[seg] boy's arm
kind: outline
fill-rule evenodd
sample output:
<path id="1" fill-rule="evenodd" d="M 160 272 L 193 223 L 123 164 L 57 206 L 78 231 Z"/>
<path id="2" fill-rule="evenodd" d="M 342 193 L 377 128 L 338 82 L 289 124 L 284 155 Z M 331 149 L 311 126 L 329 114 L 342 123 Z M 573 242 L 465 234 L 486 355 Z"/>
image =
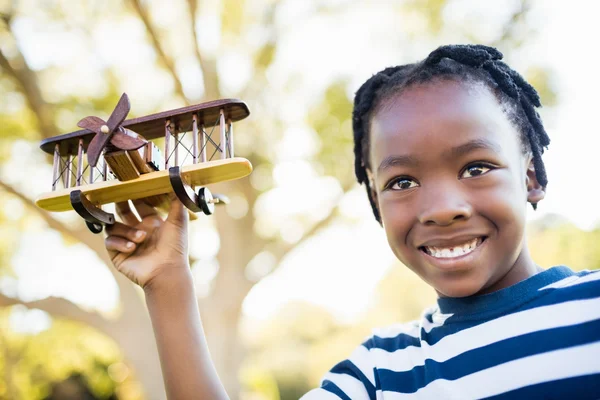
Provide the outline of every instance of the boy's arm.
<path id="1" fill-rule="evenodd" d="M 211 359 L 203 330 L 191 275 L 189 269 L 185 268 L 186 273 L 176 273 L 168 279 L 157 280 L 144 288 L 147 305 L 152 322 L 160 359 L 168 400 L 203 398 L 207 399 L 229 399 L 219 379 Z"/>
<path id="2" fill-rule="evenodd" d="M 191 273 L 188 261 L 188 237 L 187 233 L 188 215 L 184 206 L 178 200 L 173 199 L 168 217 L 164 221 L 153 208 L 140 201 L 133 202 L 141 221 L 132 211 L 127 202 L 117 204 L 117 212 L 124 223 L 117 223 L 107 228 L 106 248 L 115 267 L 129 279 L 143 288 L 156 339 L 168 400 L 207 399 L 229 399 L 218 377 L 211 359 L 203 331 Z"/>

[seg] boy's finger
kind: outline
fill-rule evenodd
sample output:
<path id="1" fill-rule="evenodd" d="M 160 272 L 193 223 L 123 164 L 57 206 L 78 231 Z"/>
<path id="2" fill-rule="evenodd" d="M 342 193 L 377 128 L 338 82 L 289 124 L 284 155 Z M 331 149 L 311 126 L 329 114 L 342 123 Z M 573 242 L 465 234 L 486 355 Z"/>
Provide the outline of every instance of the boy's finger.
<path id="1" fill-rule="evenodd" d="M 122 237 L 114 236 L 108 236 L 105 240 L 105 245 L 108 251 L 112 251 L 124 253 L 130 253 L 136 250 L 136 244 Z"/>
<path id="2" fill-rule="evenodd" d="M 142 219 L 148 216 L 151 216 L 158 215 L 157 211 L 151 206 L 147 204 L 144 200 L 140 199 L 136 200 L 132 200 L 135 207 L 138 214 Z"/>
<path id="3" fill-rule="evenodd" d="M 185 227 L 187 223 L 188 218 L 189 218 L 187 210 L 185 206 L 179 200 L 174 194 L 170 196 L 171 203 L 169 212 L 166 220 L 178 226 Z"/>
<path id="4" fill-rule="evenodd" d="M 120 202 L 115 204 L 116 208 L 116 212 L 123 222 L 128 225 L 133 226 L 137 225 L 140 221 L 137 217 L 132 211 L 128 201 Z"/>
<path id="5" fill-rule="evenodd" d="M 114 236 L 121 237 L 130 241 L 137 243 L 143 242 L 147 235 L 147 232 L 132 227 L 118 222 L 112 225 L 106 227 L 106 232 L 108 236 Z"/>

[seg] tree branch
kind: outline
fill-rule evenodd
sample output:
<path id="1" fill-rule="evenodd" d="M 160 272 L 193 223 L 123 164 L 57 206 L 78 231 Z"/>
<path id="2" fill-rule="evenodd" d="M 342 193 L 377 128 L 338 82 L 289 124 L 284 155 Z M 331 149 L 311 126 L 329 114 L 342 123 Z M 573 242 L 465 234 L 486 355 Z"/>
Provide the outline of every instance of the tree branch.
<path id="1" fill-rule="evenodd" d="M 106 322 L 105 318 L 96 312 L 85 311 L 73 303 L 65 299 L 56 297 L 50 297 L 40 300 L 30 302 L 26 302 L 17 298 L 8 297 L 0 292 L 0 307 L 6 307 L 19 304 L 31 309 L 36 308 L 47 312 L 53 316 L 58 316 L 80 322 L 91 326 L 106 333 Z"/>
<path id="2" fill-rule="evenodd" d="M 196 16 L 198 7 L 197 0 L 188 0 L 188 6 L 190 10 L 190 14 L 192 31 L 195 55 L 202 69 L 202 77 L 204 88 L 204 96 L 206 100 L 210 100 L 219 99 L 221 96 L 219 85 L 219 79 L 216 67 L 216 60 L 212 59 L 208 59 L 202 56 L 198 40 L 199 32 L 198 34 L 196 23 Z"/>
<path id="3" fill-rule="evenodd" d="M 323 219 L 313 225 L 309 230 L 305 232 L 301 239 L 297 242 L 293 244 L 276 243 L 280 245 L 269 250 L 274 256 L 278 264 L 290 253 L 301 244 L 313 236 L 322 229 L 330 224 L 337 216 L 337 211 L 338 207 L 334 206 L 329 214 Z"/>
<path id="4" fill-rule="evenodd" d="M 40 131 L 43 137 L 49 137 L 58 135 L 59 131 L 54 122 L 53 117 L 55 115 L 53 106 L 44 100 L 40 90 L 36 74 L 29 68 L 14 38 L 16 55 L 12 60 L 8 60 L 0 47 L 0 66 L 17 84 L 20 91 L 24 96 L 30 108 L 33 112 L 37 120 Z M 9 33 L 11 37 L 13 36 L 10 28 L 10 24 L 7 24 Z"/>
<path id="5" fill-rule="evenodd" d="M 111 261 L 104 247 L 104 242 L 100 236 L 94 235 L 80 224 L 81 228 L 77 229 L 73 229 L 52 217 L 50 213 L 36 206 L 32 200 L 10 185 L 0 179 L 0 189 L 15 196 L 31 209 L 37 212 L 40 217 L 47 223 L 49 227 L 65 235 L 72 237 L 88 247 L 91 250 L 105 263 L 118 284 L 122 300 L 125 304 L 133 298 L 139 298 L 132 283 L 124 276 L 111 266 Z"/>
<path id="6" fill-rule="evenodd" d="M 104 258 L 104 250 L 100 251 L 98 240 L 93 237 L 83 229 L 73 229 L 52 217 L 50 213 L 40 208 L 28 197 L 9 184 L 0 179 L 0 188 L 10 194 L 13 195 L 23 202 L 28 207 L 36 211 L 41 218 L 47 223 L 50 228 L 69 236 L 80 241 L 96 253 L 100 258 Z"/>
<path id="7" fill-rule="evenodd" d="M 51 217 L 49 213 L 43 209 L 39 209 L 32 200 L 16 189 L 12 186 L 8 184 L 0 179 L 0 188 L 12 195 L 16 197 L 20 200 L 27 206 L 31 208 L 35 208 L 40 216 L 51 228 L 66 234 L 72 237 L 77 237 L 75 232 L 65 225 L 57 220 Z"/>
<path id="8" fill-rule="evenodd" d="M 185 96 L 182 83 L 177 74 L 172 59 L 167 55 L 158 38 L 159 36 L 151 22 L 147 11 L 142 6 L 139 0 L 130 0 L 134 7 L 134 8 L 144 24 L 152 42 L 154 48 L 158 54 L 159 58 L 169 72 L 174 81 L 175 87 L 175 91 L 183 100 L 189 106 L 189 99 Z"/>
<path id="9" fill-rule="evenodd" d="M 335 199 L 334 204 L 327 216 L 310 227 L 310 229 L 306 231 L 298 242 L 294 244 L 282 244 L 275 249 L 271 251 L 279 263 L 295 248 L 301 243 L 309 239 L 322 229 L 327 226 L 338 216 L 337 212 L 339 208 L 339 204 L 343 198 L 348 192 L 352 188 L 353 184 L 348 184 L 343 187 L 340 195 Z"/>
<path id="10" fill-rule="evenodd" d="M 513 14 L 510 19 L 505 25 L 501 36 L 491 43 L 490 45 L 494 47 L 502 47 L 501 45 L 509 41 L 522 41 L 517 39 L 516 34 L 516 27 L 522 23 L 529 12 L 531 8 L 530 0 L 521 0 L 519 7 Z"/>

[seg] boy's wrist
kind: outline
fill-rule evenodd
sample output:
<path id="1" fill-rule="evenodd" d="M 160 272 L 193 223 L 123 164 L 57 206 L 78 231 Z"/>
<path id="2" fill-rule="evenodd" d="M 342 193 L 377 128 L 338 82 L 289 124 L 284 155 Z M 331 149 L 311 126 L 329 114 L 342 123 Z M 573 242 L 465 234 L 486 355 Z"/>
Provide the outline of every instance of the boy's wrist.
<path id="1" fill-rule="evenodd" d="M 160 272 L 153 277 L 144 285 L 143 289 L 146 296 L 162 292 L 170 292 L 182 287 L 182 285 L 193 284 L 193 279 L 189 264 L 185 263 L 184 265 L 176 266 L 171 266 L 160 268 Z"/>

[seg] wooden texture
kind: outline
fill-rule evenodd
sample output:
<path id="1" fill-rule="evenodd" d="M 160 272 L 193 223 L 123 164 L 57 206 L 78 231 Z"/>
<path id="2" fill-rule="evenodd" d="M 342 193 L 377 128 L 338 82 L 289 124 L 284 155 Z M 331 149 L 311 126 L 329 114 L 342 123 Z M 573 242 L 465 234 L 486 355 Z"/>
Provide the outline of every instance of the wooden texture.
<path id="1" fill-rule="evenodd" d="M 110 167 L 115 176 L 121 181 L 130 181 L 139 178 L 139 176 L 147 173 L 156 172 L 147 164 L 146 159 L 152 163 L 152 155 L 146 154 L 152 151 L 153 142 L 150 142 L 142 149 L 130 151 L 115 151 L 105 154 L 104 158 Z M 144 201 L 151 206 L 166 213 L 169 209 L 170 203 L 168 195 L 164 194 L 144 197 Z M 197 216 L 190 212 L 190 219 L 195 220 Z"/>
<path id="2" fill-rule="evenodd" d="M 128 151 L 113 151 L 115 152 L 106 153 L 104 157 L 114 175 L 121 181 L 127 181 L 135 179 L 140 177 L 140 173 L 136 167 Z"/>
<path id="3" fill-rule="evenodd" d="M 123 122 L 122 126 L 131 130 L 141 135 L 148 140 L 165 137 L 165 120 L 169 119 L 178 126 L 181 132 L 189 127 L 191 131 L 193 114 L 197 112 L 199 124 L 203 124 L 208 127 L 218 124 L 220 108 L 224 108 L 225 116 L 234 122 L 246 118 L 250 113 L 248 107 L 243 101 L 235 99 L 223 99 L 167 111 L 138 118 L 130 119 Z M 60 155 L 76 154 L 79 138 L 83 138 L 85 152 L 95 133 L 89 130 L 85 129 L 45 139 L 40 144 L 41 149 L 49 154 L 53 153 L 55 144 L 59 144 Z"/>
<path id="4" fill-rule="evenodd" d="M 153 159 L 153 151 L 154 145 L 152 142 L 148 142 L 144 147 L 138 150 L 130 151 L 128 153 L 136 168 L 141 174 L 156 172 L 149 164 L 159 162 L 159 161 Z M 145 197 L 144 199 L 146 203 L 164 212 L 168 212 L 170 203 L 168 195 L 164 194 Z M 195 220 L 195 214 L 190 213 L 190 218 Z"/>
<path id="5" fill-rule="evenodd" d="M 124 182 L 117 180 L 106 181 L 78 187 L 58 190 L 41 195 L 36 201 L 37 206 L 48 211 L 58 212 L 73 210 L 69 198 L 71 190 L 81 190 L 94 205 L 99 205 L 149 197 L 173 192 L 169 179 L 169 171 L 162 170 L 145 174 L 134 180 Z M 203 186 L 214 183 L 242 178 L 250 174 L 252 170 L 251 162 L 243 158 L 231 158 L 231 159 L 212 161 L 180 167 L 182 177 L 190 186 Z"/>
<path id="6" fill-rule="evenodd" d="M 110 144 L 115 147 L 122 150 L 134 150 L 139 148 L 145 145 L 148 141 L 142 136 L 131 130 L 122 127 L 118 127 L 120 128 L 115 132 L 110 141 Z"/>
<path id="7" fill-rule="evenodd" d="M 148 142 L 145 146 L 141 148 L 136 151 L 130 151 L 129 154 L 136 167 L 141 174 L 155 172 L 155 170 L 150 164 L 158 165 L 159 160 L 153 159 L 155 145 L 151 142 Z"/>

